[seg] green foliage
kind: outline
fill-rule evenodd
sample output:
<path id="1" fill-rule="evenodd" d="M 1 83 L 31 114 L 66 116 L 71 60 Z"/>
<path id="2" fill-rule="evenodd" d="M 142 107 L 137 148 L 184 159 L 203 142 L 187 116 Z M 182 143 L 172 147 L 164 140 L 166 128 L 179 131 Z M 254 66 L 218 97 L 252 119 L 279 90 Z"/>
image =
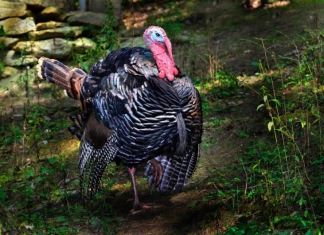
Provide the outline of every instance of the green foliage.
<path id="1" fill-rule="evenodd" d="M 303 234 L 321 234 L 324 228 L 320 221 L 323 216 L 324 204 L 322 199 L 324 191 L 323 182 L 323 123 L 322 119 L 323 107 L 323 72 L 324 56 L 322 52 L 322 30 L 317 29 L 300 38 L 307 44 L 300 56 L 291 63 L 287 63 L 287 58 L 278 58 L 266 48 L 266 40 L 258 40 L 265 51 L 265 55 L 271 54 L 278 70 L 270 72 L 270 59 L 266 58 L 264 62 L 253 62 L 252 65 L 258 67 L 264 80 L 263 85 L 258 92 L 254 90 L 260 97 L 260 103 L 255 109 L 264 117 L 265 127 L 269 132 L 268 140 L 255 138 L 246 146 L 246 150 L 237 160 L 237 164 L 230 166 L 226 175 L 219 173 L 208 181 L 207 185 L 214 187 L 201 202 L 214 201 L 220 207 L 224 207 L 241 216 L 233 225 L 227 226 L 226 234 L 269 234 L 276 231 L 280 234 L 288 234 L 293 228 Z M 205 83 L 201 91 L 213 91 L 215 84 Z M 237 132 L 239 136 L 250 140 L 251 136 L 243 130 L 238 129 Z M 285 75 L 287 66 L 291 67 L 294 63 L 295 69 L 289 76 Z M 227 175 L 241 175 L 240 179 L 233 179 Z M 289 38 L 289 43 L 298 48 L 297 44 Z M 225 83 L 220 87 L 225 87 L 228 82 L 225 75 Z M 208 148 L 211 144 L 207 141 L 204 146 Z M 215 77 L 224 79 L 224 74 Z M 211 107 L 210 101 L 206 109 Z M 233 81 L 233 87 L 238 86 Z M 206 80 L 210 81 L 211 77 Z"/>
<path id="2" fill-rule="evenodd" d="M 5 37 L 6 35 L 5 33 L 2 25 L 0 25 L 0 37 Z M 4 51 L 5 50 L 5 46 L 4 41 L 1 41 L 0 44 L 0 52 Z M 4 70 L 4 64 L 1 60 L 0 63 L 0 75 Z"/>
<path id="3" fill-rule="evenodd" d="M 255 59 L 250 65 L 259 69 L 258 75 L 264 78 L 263 86 L 257 93 L 260 98 L 260 104 L 256 107 L 257 115 L 262 116 L 269 135 L 262 139 L 252 135 L 246 128 L 240 126 L 230 133 L 247 140 L 242 146 L 236 164 L 226 167 L 226 173 L 221 173 L 214 169 L 208 174 L 207 183 L 201 192 L 202 198 L 192 200 L 187 204 L 191 210 L 198 209 L 201 203 L 207 203 L 209 210 L 204 215 L 203 222 L 209 219 L 219 222 L 221 218 L 221 208 L 232 212 L 233 221 L 226 224 L 223 228 L 223 234 L 290 234 L 294 232 L 302 234 L 321 234 L 324 228 L 321 223 L 324 209 L 323 196 L 324 192 L 323 177 L 323 124 L 322 117 L 324 100 L 323 95 L 324 76 L 322 46 L 323 30 L 318 27 L 314 30 L 305 29 L 308 35 L 299 37 L 305 46 L 302 50 L 290 37 L 285 42 L 302 52 L 296 57 L 278 56 L 269 52 L 266 42 L 277 43 L 275 38 L 258 39 L 257 44 L 264 48 L 266 56 L 272 54 L 264 61 Z M 81 205 L 81 197 L 78 192 L 79 182 L 76 172 L 76 150 L 71 154 L 64 148 L 60 148 L 61 140 L 67 141 L 63 131 L 70 123 L 65 118 L 67 110 L 58 102 L 54 105 L 44 105 L 36 88 L 37 80 L 30 73 L 20 77 L 18 84 L 20 88 L 25 88 L 26 95 L 15 94 L 21 102 L 22 115 L 20 119 L 12 117 L 4 109 L 0 126 L 1 157 L 0 192 L 0 232 L 12 231 L 27 234 L 78 234 L 83 232 L 97 234 L 117 234 L 119 219 L 114 216 L 113 206 L 108 203 L 113 196 L 112 188 L 115 183 L 113 167 L 108 167 L 102 182 L 104 186 L 93 202 L 91 211 Z M 186 73 L 193 77 L 195 85 L 202 95 L 202 108 L 206 117 L 204 127 L 222 131 L 230 120 L 208 115 L 230 110 L 227 105 L 222 104 L 222 99 L 233 96 L 240 85 L 236 75 L 219 60 L 217 51 L 213 51 L 210 42 L 200 44 L 194 41 L 196 35 L 190 35 L 191 43 L 190 48 L 185 55 L 189 69 Z M 71 64 L 88 71 L 93 63 L 104 56 L 110 51 L 119 47 L 119 39 L 114 29 L 116 20 L 112 11 L 112 6 L 108 0 L 107 22 L 102 29 L 85 26 L 87 32 L 97 44 L 83 55 L 74 49 L 71 56 Z M 148 24 L 157 24 L 163 27 L 174 42 L 183 31 L 183 23 L 179 21 L 183 16 L 182 2 L 165 2 L 162 13 L 148 17 Z M 216 136 L 210 136 L 202 142 L 202 151 L 219 144 L 221 140 Z M 45 97 L 60 100 L 61 92 L 58 88 L 45 89 Z M 196 68 L 196 60 L 203 61 L 203 71 Z M 276 63 L 277 71 L 270 71 L 270 62 Z M 248 14 L 244 19 L 249 21 L 259 15 Z M 287 66 L 296 66 L 294 72 L 286 72 Z M 5 36 L 3 29 L 0 25 L 0 36 Z M 212 33 L 208 32 L 208 39 L 214 39 Z M 0 61 L 0 72 L 5 68 Z M 5 49 L 1 42 L 0 51 Z M 318 20 L 318 16 L 314 15 L 314 21 Z M 292 91 L 290 95 L 285 90 Z M 148 179 L 142 179 L 142 184 Z M 127 182 L 126 187 L 132 186 Z"/>
<path id="4" fill-rule="evenodd" d="M 226 230 L 225 234 L 228 235 L 254 235 L 261 234 L 261 231 L 258 232 L 258 226 L 256 220 L 250 221 L 250 219 L 246 217 L 242 217 L 240 218 L 239 218 L 237 223 L 235 227 L 230 227 Z"/>
<path id="5" fill-rule="evenodd" d="M 15 221 L 10 220 L 11 216 L 7 210 L 0 220 L 0 223 L 4 228 L 17 227 L 28 229 L 31 233 L 40 234 L 77 234 L 81 226 L 88 221 L 93 229 L 97 229 L 103 227 L 103 230 L 110 234 L 115 233 L 115 227 L 118 223 L 118 220 L 108 218 L 113 212 L 110 206 L 110 213 L 105 212 L 105 216 L 101 218 L 96 216 L 101 215 L 101 207 L 89 214 L 88 210 L 80 204 L 81 197 L 76 197 L 74 191 L 78 184 L 73 184 L 68 186 L 63 182 L 69 182 L 67 175 L 68 168 L 66 164 L 70 164 L 65 155 L 58 155 L 48 158 L 48 161 L 40 161 L 36 164 L 31 164 L 26 167 L 19 167 L 14 170 L 8 169 L 7 173 L 3 173 L 2 178 L 2 187 L 0 187 L 0 203 L 6 208 L 13 204 L 15 208 Z M 109 194 L 109 191 L 114 184 L 114 181 L 105 180 L 109 185 L 105 188 L 105 193 Z M 104 198 L 98 199 L 97 203 L 103 204 L 105 208 L 109 207 Z M 7 199 L 5 195 L 10 195 Z"/>
<path id="6" fill-rule="evenodd" d="M 99 29 L 92 26 L 84 26 L 84 30 L 87 31 L 90 36 L 95 43 L 95 47 L 89 48 L 85 54 L 82 54 L 73 49 L 72 51 L 70 64 L 76 65 L 80 68 L 84 69 L 85 71 L 89 71 L 92 65 L 96 62 L 101 58 L 105 57 L 109 52 L 118 48 L 119 46 L 119 38 L 115 29 L 117 20 L 113 12 L 113 6 L 110 0 L 107 0 L 105 8 L 106 8 L 106 16 L 105 23 L 103 27 Z"/>
<path id="7" fill-rule="evenodd" d="M 4 204 L 5 202 L 6 194 L 4 190 L 3 190 L 1 186 L 0 187 L 0 203 Z"/>
<path id="8" fill-rule="evenodd" d="M 181 7 L 179 7 L 179 3 L 171 1 L 164 4 L 163 3 L 163 8 L 165 9 L 162 14 L 151 16 L 148 18 L 147 23 L 149 25 L 157 25 L 163 28 L 166 32 L 169 38 L 174 42 L 176 41 L 178 35 L 182 35 L 181 34 L 183 30 L 183 24 L 178 21 L 181 17 Z"/>
<path id="9" fill-rule="evenodd" d="M 97 234 L 117 234 L 116 228 L 120 220 L 113 217 L 114 212 L 107 199 L 111 194 L 111 187 L 116 183 L 111 177 L 114 171 L 110 169 L 106 172 L 106 177 L 103 181 L 105 186 L 94 202 L 101 206 L 90 209 L 82 205 L 82 198 L 79 193 L 79 184 L 76 157 L 78 153 L 76 144 L 75 148 L 64 143 L 70 141 L 65 130 L 72 123 L 66 118 L 72 111 L 62 107 L 62 92 L 59 88 L 45 84 L 40 88 L 38 79 L 34 69 L 26 69 L 20 76 L 16 83 L 19 92 L 12 93 L 18 101 L 15 106 L 1 107 L 2 112 L 0 126 L 0 156 L 1 160 L 0 169 L 0 233 L 12 232 L 26 234 L 79 234 L 80 230 Z M 105 56 L 107 50 L 111 50 L 118 46 L 118 37 L 113 28 L 115 24 L 114 14 L 107 14 L 107 24 L 101 29 L 88 28 L 88 32 L 93 35 L 97 46 L 88 50 L 87 55 L 78 54 L 75 50 L 72 55 L 74 64 L 79 63 L 86 71 L 101 56 Z M 0 50 L 5 50 L 4 45 L 0 44 Z M 4 65 L 0 61 L 0 72 Z M 113 10 L 110 4 L 109 13 Z M 84 224 L 89 224 L 85 229 Z"/>

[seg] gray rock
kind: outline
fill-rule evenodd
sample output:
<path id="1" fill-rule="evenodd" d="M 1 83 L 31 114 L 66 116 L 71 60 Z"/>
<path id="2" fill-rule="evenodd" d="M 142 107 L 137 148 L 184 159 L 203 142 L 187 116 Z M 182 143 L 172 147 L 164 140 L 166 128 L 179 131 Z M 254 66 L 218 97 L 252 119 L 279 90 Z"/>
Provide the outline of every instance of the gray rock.
<path id="1" fill-rule="evenodd" d="M 5 20 L 1 21 L 0 20 L 0 25 L 2 25 L 5 33 L 8 35 L 19 35 L 27 33 L 31 31 L 35 31 L 36 27 L 34 21 L 32 17 L 28 17 L 24 19 L 20 19 L 20 18 L 15 17 L 13 18 L 9 18 Z"/>
<path id="2" fill-rule="evenodd" d="M 26 4 L 18 2 L 6 1 L 0 1 L 0 8 L 4 8 L 17 10 L 18 11 L 25 11 L 26 9 Z"/>
<path id="3" fill-rule="evenodd" d="M 137 46 L 142 47 L 146 47 L 144 43 L 143 37 L 135 37 L 133 38 L 128 38 L 121 42 L 123 48 L 124 47 L 133 47 Z"/>
<path id="4" fill-rule="evenodd" d="M 20 2 L 25 3 L 29 5 L 30 5 L 38 7 L 43 7 L 56 6 L 60 8 L 64 9 L 64 2 L 66 1 L 58 0 L 19 0 Z"/>
<path id="5" fill-rule="evenodd" d="M 10 17 L 21 17 L 26 16 L 27 13 L 26 8 L 26 4 L 17 2 L 1 1 L 0 2 L 0 19 L 4 19 Z"/>
<path id="6" fill-rule="evenodd" d="M 0 43 L 3 43 L 6 48 L 10 48 L 14 46 L 20 39 L 18 38 L 4 37 L 0 37 Z"/>
<path id="7" fill-rule="evenodd" d="M 66 21 L 71 25 L 80 24 L 91 25 L 100 27 L 104 25 L 106 16 L 107 15 L 102 13 L 88 12 L 76 11 L 72 11 L 62 15 L 60 18 L 61 20 Z"/>
<path id="8" fill-rule="evenodd" d="M 143 34 L 146 28 L 144 27 L 140 27 L 136 28 L 128 29 L 121 30 L 120 35 L 123 37 L 130 37 L 143 36 Z"/>
<path id="9" fill-rule="evenodd" d="M 72 26 L 70 27 L 64 27 L 53 29 L 48 29 L 39 31 L 31 32 L 28 33 L 29 40 L 34 41 L 52 38 L 60 37 L 64 38 L 69 37 L 77 37 L 81 35 L 83 31 L 82 32 L 82 27 L 78 26 Z"/>
<path id="10" fill-rule="evenodd" d="M 39 23 L 36 25 L 36 29 L 37 31 L 49 29 L 53 29 L 62 27 L 66 27 L 69 25 L 66 23 L 53 21 L 50 21 L 46 22 Z"/>
<path id="11" fill-rule="evenodd" d="M 63 13 L 63 11 L 59 8 L 55 6 L 50 6 L 48 7 L 47 7 L 39 14 L 37 19 L 39 19 L 43 21 L 46 21 L 52 19 L 58 19 Z"/>
<path id="12" fill-rule="evenodd" d="M 15 75 L 19 72 L 18 71 L 16 68 L 8 66 L 7 65 L 4 69 L 4 71 L 0 75 L 2 78 L 6 78 L 10 76 Z"/>
<path id="13" fill-rule="evenodd" d="M 0 88 L 1 86 L 0 93 L 0 98 L 9 97 L 16 97 L 19 99 L 17 100 L 21 99 L 21 97 L 26 95 L 26 91 L 25 86 L 21 86 L 22 84 L 22 78 L 29 83 L 29 86 L 33 86 L 33 82 L 37 75 L 36 69 L 29 69 L 27 70 L 26 68 L 22 70 L 19 70 L 17 74 L 13 74 L 5 79 L 0 80 Z M 16 113 L 20 113 L 19 108 L 15 106 L 15 109 Z M 34 91 L 30 90 L 29 89 L 30 94 L 34 93 Z M 21 95 L 18 98 L 17 95 L 17 94 Z"/>
<path id="14" fill-rule="evenodd" d="M 21 56 L 20 53 L 17 53 L 13 50 L 9 50 L 11 51 L 8 51 L 4 59 L 4 64 L 8 66 L 23 66 L 33 64 L 37 62 L 37 58 L 31 55 L 29 55 Z"/>
<path id="15" fill-rule="evenodd" d="M 106 13 L 107 1 L 105 0 L 96 0 L 95 4 L 89 4 L 89 11 L 94 12 L 102 13 Z M 118 0 L 110 0 L 113 6 L 113 11 L 114 15 L 118 18 L 120 18 L 122 14 L 122 1 Z"/>
<path id="16" fill-rule="evenodd" d="M 12 48 L 18 52 L 23 52 L 29 54 L 31 54 L 36 57 L 40 57 L 43 56 L 56 59 L 65 59 L 69 56 L 72 51 L 72 49 L 76 52 L 80 53 L 84 53 L 88 49 L 95 46 L 95 43 L 91 39 L 85 38 L 80 38 L 74 41 L 71 41 L 60 38 L 51 39 L 36 41 L 29 41 L 19 42 Z"/>
<path id="17" fill-rule="evenodd" d="M 16 93 L 19 92 L 20 88 L 18 83 L 19 79 L 19 74 L 17 74 L 12 76 L 5 78 L 7 79 L 0 79 L 0 98 L 5 98 L 10 97 L 12 93 L 20 94 L 21 96 L 21 93 Z"/>
<path id="18" fill-rule="evenodd" d="M 230 106 L 233 106 L 231 107 L 238 105 L 233 101 L 229 101 L 226 103 Z"/>
<path id="19" fill-rule="evenodd" d="M 91 39 L 83 37 L 84 38 L 80 38 L 74 41 L 69 41 L 70 46 L 72 47 L 74 51 L 80 53 L 84 53 L 90 48 L 95 47 L 95 44 Z"/>
<path id="20" fill-rule="evenodd" d="M 20 113 L 16 113 L 18 114 L 14 114 L 12 115 L 13 117 L 16 121 L 20 121 L 24 119 L 24 114 Z"/>
<path id="21" fill-rule="evenodd" d="M 49 6 L 45 8 L 40 14 L 44 16 L 49 15 L 54 15 L 58 16 L 64 13 L 63 12 L 60 8 L 59 8 L 55 6 Z"/>
<path id="22" fill-rule="evenodd" d="M 45 56 L 46 57 L 58 59 L 63 59 L 67 57 L 71 52 L 72 47 L 68 42 L 67 40 L 59 38 L 55 38 L 57 39 L 51 39 L 36 41 L 30 41 L 18 42 L 15 47 L 14 45 L 14 50 L 19 52 L 23 52 L 23 51 L 28 54 L 31 54 L 37 57 Z"/>
<path id="23" fill-rule="evenodd" d="M 188 42 L 192 41 L 197 42 L 206 42 L 208 41 L 206 36 L 204 35 L 196 35 L 192 36 L 184 35 L 177 34 L 176 36 L 175 34 L 175 40 L 179 42 Z"/>
<path id="24" fill-rule="evenodd" d="M 243 101 L 241 100 L 236 101 L 238 102 L 232 101 L 228 101 L 227 103 L 228 105 L 233 107 L 236 106 L 243 104 Z"/>

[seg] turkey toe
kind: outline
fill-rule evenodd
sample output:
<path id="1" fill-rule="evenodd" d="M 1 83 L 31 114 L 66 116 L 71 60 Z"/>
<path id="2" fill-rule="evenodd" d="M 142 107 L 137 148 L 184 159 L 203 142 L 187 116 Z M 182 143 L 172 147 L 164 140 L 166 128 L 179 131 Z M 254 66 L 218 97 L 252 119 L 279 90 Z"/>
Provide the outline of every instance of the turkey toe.
<path id="1" fill-rule="evenodd" d="M 131 214 L 135 214 L 143 210 L 145 210 L 152 209 L 153 205 L 153 203 L 136 203 L 138 204 L 134 204 L 133 207 L 130 212 Z"/>
<path id="2" fill-rule="evenodd" d="M 153 167 L 153 174 L 154 182 L 155 186 L 158 186 L 161 182 L 163 174 L 163 169 L 161 163 L 154 159 L 152 159 L 151 158 L 150 163 L 152 163 Z"/>

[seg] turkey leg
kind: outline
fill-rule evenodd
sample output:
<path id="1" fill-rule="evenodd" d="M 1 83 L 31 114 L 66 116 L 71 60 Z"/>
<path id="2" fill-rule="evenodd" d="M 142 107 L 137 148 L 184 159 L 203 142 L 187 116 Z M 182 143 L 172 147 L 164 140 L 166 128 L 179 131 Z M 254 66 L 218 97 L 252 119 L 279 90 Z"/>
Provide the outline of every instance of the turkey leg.
<path id="1" fill-rule="evenodd" d="M 135 178 L 136 168 L 134 167 L 128 167 L 128 171 L 131 179 L 131 181 L 133 192 L 134 199 L 133 203 L 133 207 L 131 211 L 131 213 L 135 213 L 135 212 L 140 210 L 143 209 L 150 209 L 153 207 L 150 204 L 142 203 L 139 202 L 138 194 L 136 186 L 136 182 Z"/>

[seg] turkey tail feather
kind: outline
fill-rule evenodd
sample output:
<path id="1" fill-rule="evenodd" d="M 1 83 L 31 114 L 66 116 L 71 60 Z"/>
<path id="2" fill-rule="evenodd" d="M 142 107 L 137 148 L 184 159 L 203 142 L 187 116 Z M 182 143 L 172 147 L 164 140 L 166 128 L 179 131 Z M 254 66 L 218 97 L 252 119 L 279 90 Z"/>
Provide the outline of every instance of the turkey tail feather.
<path id="1" fill-rule="evenodd" d="M 38 62 L 37 68 L 38 72 L 38 76 L 51 83 L 56 84 L 67 91 L 68 96 L 74 99 L 80 100 L 84 97 L 82 97 L 81 89 L 84 81 L 87 76 L 85 72 L 80 69 L 75 68 L 71 69 L 71 68 L 58 61 L 53 59 L 49 59 L 45 57 L 41 57 Z"/>
<path id="2" fill-rule="evenodd" d="M 179 142 L 177 148 L 175 152 L 176 155 L 182 156 L 186 153 L 185 152 L 187 145 L 187 132 L 185 122 L 183 118 L 182 113 L 179 112 L 177 115 L 177 124 L 179 135 Z"/>
<path id="3" fill-rule="evenodd" d="M 161 182 L 156 189 L 159 193 L 163 193 L 167 194 L 174 193 L 181 191 L 187 179 L 191 177 L 195 171 L 199 158 L 199 145 L 195 145 L 192 150 L 185 155 L 181 160 L 177 160 L 171 157 L 163 156 L 159 156 L 154 159 L 161 163 L 163 170 L 163 176 Z M 151 188 L 154 183 L 153 167 L 150 162 L 145 169 L 144 176 L 148 178 L 148 183 Z"/>
<path id="4" fill-rule="evenodd" d="M 85 135 L 83 135 L 80 148 L 79 166 L 81 177 L 80 181 L 81 189 L 82 196 L 83 196 L 87 199 L 92 199 L 99 188 L 101 179 L 104 172 L 108 164 L 113 161 L 117 152 L 117 148 L 115 146 L 116 137 L 112 134 L 107 140 L 107 141 L 102 148 L 96 148 L 92 145 L 86 140 Z"/>

